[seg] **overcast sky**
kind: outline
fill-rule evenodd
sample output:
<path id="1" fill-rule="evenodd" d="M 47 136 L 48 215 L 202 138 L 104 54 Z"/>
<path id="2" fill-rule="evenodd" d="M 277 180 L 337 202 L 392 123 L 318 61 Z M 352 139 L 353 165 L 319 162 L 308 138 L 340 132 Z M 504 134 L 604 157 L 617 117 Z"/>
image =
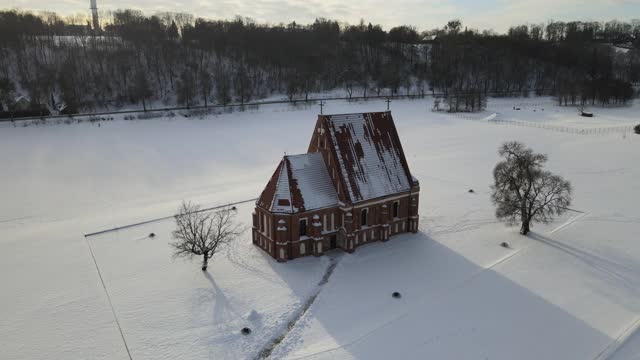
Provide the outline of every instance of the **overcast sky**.
<path id="1" fill-rule="evenodd" d="M 481 29 L 492 29 L 502 32 L 515 24 L 545 22 L 550 19 L 561 20 L 629 20 L 633 18 L 640 18 L 640 0 L 360 0 L 356 1 L 334 0 L 139 0 L 132 1 L 117 0 L 98 0 L 98 9 L 111 10 L 125 8 L 134 8 L 142 10 L 147 14 L 166 11 L 177 12 L 188 12 L 200 17 L 215 19 L 228 19 L 238 15 L 250 17 L 260 22 L 288 23 L 294 20 L 302 25 L 311 22 L 318 16 L 356 24 L 361 18 L 366 21 L 383 25 L 386 29 L 401 24 L 413 25 L 423 30 L 441 27 L 450 19 L 460 18 L 466 26 Z M 88 14 L 89 0 L 0 0 L 0 8 L 14 8 L 33 10 L 50 10 L 66 15 L 82 12 Z"/>

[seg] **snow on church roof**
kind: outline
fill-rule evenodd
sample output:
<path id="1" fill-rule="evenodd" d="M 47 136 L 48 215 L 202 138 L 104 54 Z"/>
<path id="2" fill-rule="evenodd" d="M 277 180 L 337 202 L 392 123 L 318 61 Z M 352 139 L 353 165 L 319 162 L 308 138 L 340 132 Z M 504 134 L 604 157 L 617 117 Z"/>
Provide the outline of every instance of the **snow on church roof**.
<path id="1" fill-rule="evenodd" d="M 349 203 L 361 202 L 409 191 L 412 186 L 418 186 L 418 181 L 411 175 L 390 111 L 389 112 L 367 113 L 332 115 L 319 115 L 319 124 L 323 124 L 317 130 L 321 137 L 324 129 L 328 129 L 327 145 L 337 165 L 338 185 L 343 184 L 345 190 L 341 193 Z M 322 154 L 325 146 L 320 150 L 320 140 L 316 148 L 313 137 L 309 153 L 284 157 L 256 203 L 260 207 L 274 213 L 296 213 L 339 205 L 344 206 L 340 201 Z"/>
<path id="2" fill-rule="evenodd" d="M 321 153 L 308 153 L 304 154 L 285 156 L 279 165 L 267 186 L 256 203 L 274 213 L 296 213 L 328 207 L 337 206 L 338 198 Z"/>
<path id="3" fill-rule="evenodd" d="M 352 202 L 364 201 L 397 193 L 408 191 L 411 186 L 413 178 L 410 173 L 408 167 L 393 120 L 389 112 L 376 113 L 329 115 L 324 116 L 337 156 L 343 178 Z"/>

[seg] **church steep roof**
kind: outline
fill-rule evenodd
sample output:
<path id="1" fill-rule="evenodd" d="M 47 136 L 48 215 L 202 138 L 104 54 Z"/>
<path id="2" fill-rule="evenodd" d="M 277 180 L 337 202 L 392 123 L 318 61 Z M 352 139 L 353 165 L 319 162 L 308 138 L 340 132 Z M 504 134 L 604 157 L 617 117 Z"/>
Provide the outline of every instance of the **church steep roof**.
<path id="1" fill-rule="evenodd" d="M 390 112 L 379 112 L 375 113 L 365 113 L 330 115 L 322 115 L 320 120 L 325 122 L 338 162 L 341 174 L 351 202 L 359 202 L 403 192 L 409 191 L 414 181 L 409 171 L 405 156 Z"/>
<path id="2" fill-rule="evenodd" d="M 310 144 L 309 152 L 305 154 L 284 156 L 258 200 L 257 205 L 273 213 L 297 213 L 329 207 L 338 206 L 341 198 L 347 202 L 356 203 L 405 192 L 418 185 L 418 181 L 411 174 L 390 112 L 377 112 L 333 115 L 319 115 L 318 126 Z M 343 184 L 340 198 L 329 174 L 330 169 L 325 162 L 323 154 L 335 159 L 337 185 Z M 321 149 L 318 136 L 322 136 L 327 140 Z"/>
<path id="3" fill-rule="evenodd" d="M 338 197 L 328 172 L 324 159 L 320 153 L 308 153 L 297 155 L 288 155 L 283 158 L 257 202 L 262 207 L 274 213 L 296 213 L 330 207 L 338 205 Z"/>

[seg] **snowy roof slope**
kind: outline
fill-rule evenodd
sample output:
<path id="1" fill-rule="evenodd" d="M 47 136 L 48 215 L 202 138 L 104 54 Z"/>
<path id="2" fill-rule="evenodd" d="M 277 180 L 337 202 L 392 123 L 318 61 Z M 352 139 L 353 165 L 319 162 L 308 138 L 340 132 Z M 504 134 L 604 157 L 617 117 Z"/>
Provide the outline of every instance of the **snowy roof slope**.
<path id="1" fill-rule="evenodd" d="M 271 210 L 275 212 L 290 212 L 292 209 L 292 201 L 290 189 L 290 185 L 288 173 L 290 173 L 286 170 L 287 164 L 285 161 L 282 161 L 280 166 L 281 170 L 279 173 L 278 178 L 275 189 L 275 193 L 273 199 L 271 203 Z"/>
<path id="2" fill-rule="evenodd" d="M 280 213 L 296 213 L 338 205 L 338 197 L 328 172 L 323 158 L 320 153 L 308 153 L 304 154 L 285 156 L 279 165 L 271 180 L 259 198 L 257 203 L 273 212 Z"/>
<path id="3" fill-rule="evenodd" d="M 332 115 L 325 116 L 331 138 L 335 148 L 340 167 L 351 201 L 355 202 L 368 200 L 410 190 L 412 184 L 411 177 L 393 120 L 389 111 L 380 113 L 367 113 Z"/>

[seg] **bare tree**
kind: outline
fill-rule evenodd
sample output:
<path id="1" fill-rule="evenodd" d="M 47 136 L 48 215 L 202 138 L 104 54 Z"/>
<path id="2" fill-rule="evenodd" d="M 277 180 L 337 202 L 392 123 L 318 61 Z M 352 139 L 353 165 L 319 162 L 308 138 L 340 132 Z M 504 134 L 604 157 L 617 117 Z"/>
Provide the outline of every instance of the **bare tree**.
<path id="1" fill-rule="evenodd" d="M 450 21 L 449 21 L 445 27 L 444 26 L 444 30 L 450 34 L 458 34 L 460 31 L 462 27 L 462 23 L 459 19 L 455 19 Z"/>
<path id="2" fill-rule="evenodd" d="M 201 70 L 200 81 L 200 88 L 202 97 L 204 101 L 205 107 L 209 106 L 208 105 L 208 99 L 211 93 L 212 83 L 213 82 L 212 78 L 210 74 L 207 70 L 203 70 L 202 72 Z"/>
<path id="3" fill-rule="evenodd" d="M 230 208 L 225 208 L 215 211 L 202 211 L 199 205 L 183 202 L 178 213 L 175 217 L 176 223 L 176 230 L 173 231 L 172 236 L 176 241 L 169 244 L 174 248 L 174 257 L 183 257 L 192 258 L 195 256 L 202 256 L 202 270 L 206 272 L 208 265 L 208 261 L 226 244 L 237 238 L 243 231 L 241 225 L 234 223 L 235 211 Z"/>
<path id="4" fill-rule="evenodd" d="M 143 110 L 146 111 L 146 100 L 153 96 L 153 92 L 149 83 L 146 75 L 143 69 L 138 69 L 135 74 L 133 81 L 131 84 L 131 88 L 130 92 L 133 99 L 137 101 L 141 101 L 143 106 Z"/>
<path id="5" fill-rule="evenodd" d="M 189 109 L 193 104 L 196 93 L 195 82 L 193 75 L 189 69 L 185 69 L 182 73 L 179 79 L 176 90 L 177 98 L 178 103 L 184 105 Z"/>
<path id="6" fill-rule="evenodd" d="M 552 22 L 547 25 L 515 25 L 505 34 L 467 29 L 457 20 L 452 20 L 443 27 L 425 32 L 422 37 L 415 28 L 399 24 L 387 31 L 375 24 L 343 25 L 334 20 L 320 19 L 308 25 L 257 24 L 245 18 L 226 20 L 209 20 L 182 13 L 165 13 L 146 15 L 141 11 L 123 9 L 99 13 L 104 25 L 100 36 L 89 36 L 84 14 L 67 18 L 48 12 L 36 14 L 28 11 L 0 10 L 0 78 L 6 78 L 15 83 L 15 92 L 26 93 L 40 108 L 52 94 L 66 104 L 65 113 L 83 112 L 109 106 L 122 107 L 127 99 L 142 103 L 143 108 L 153 101 L 175 102 L 191 107 L 205 100 L 206 107 L 215 94 L 219 104 L 228 104 L 235 98 L 241 103 L 285 92 L 291 99 L 302 94 L 307 101 L 310 92 L 343 88 L 352 96 L 356 87 L 362 87 L 364 98 L 372 88 L 379 95 L 388 89 L 393 95 L 415 83 L 421 95 L 427 82 L 432 93 L 459 94 L 451 99 L 455 112 L 461 108 L 478 109 L 479 94 L 486 98 L 488 92 L 505 95 L 526 94 L 531 85 L 538 95 L 555 95 L 561 104 L 623 105 L 636 96 L 633 85 L 640 81 L 640 22 Z M 136 97 L 133 89 L 146 81 L 135 73 L 142 67 L 151 93 L 148 97 Z M 630 51 L 621 52 L 606 44 L 629 47 Z M 201 72 L 210 68 L 214 84 Z M 140 94 L 149 94 L 142 85 Z M 1 105 L 7 109 L 6 98 Z"/>
<path id="7" fill-rule="evenodd" d="M 535 153 L 520 142 L 506 142 L 499 149 L 500 156 L 504 157 L 504 161 L 499 162 L 494 169 L 494 178 L 495 182 L 493 186 L 492 200 L 496 207 L 496 217 L 510 224 L 521 223 L 520 233 L 524 235 L 529 233 L 532 222 L 536 221 L 546 223 L 565 212 L 570 204 L 572 188 L 570 183 L 561 177 L 544 170 L 542 168 L 547 159 L 546 155 Z"/>
<path id="8" fill-rule="evenodd" d="M 10 111 L 10 109 L 13 104 L 14 99 L 15 95 L 15 85 L 10 79 L 6 78 L 0 78 L 0 111 Z"/>
<path id="9" fill-rule="evenodd" d="M 230 78 L 227 72 L 221 69 L 218 72 L 216 76 L 216 97 L 219 104 L 226 105 L 232 100 L 230 92 L 231 90 Z"/>

